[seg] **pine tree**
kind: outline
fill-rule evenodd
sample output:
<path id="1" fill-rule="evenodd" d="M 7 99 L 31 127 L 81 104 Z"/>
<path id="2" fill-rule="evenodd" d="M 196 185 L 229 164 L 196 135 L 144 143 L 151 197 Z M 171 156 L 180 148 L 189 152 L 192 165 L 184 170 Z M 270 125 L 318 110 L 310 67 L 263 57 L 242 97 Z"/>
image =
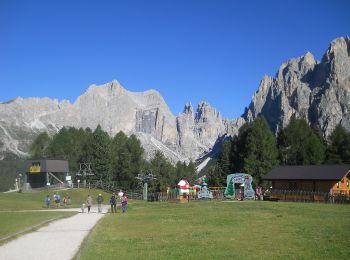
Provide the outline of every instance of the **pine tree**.
<path id="1" fill-rule="evenodd" d="M 329 137 L 329 146 L 327 147 L 326 156 L 326 162 L 331 164 L 344 163 L 349 163 L 350 161 L 350 133 L 347 132 L 341 125 L 337 125 L 337 126 Z"/>
<path id="2" fill-rule="evenodd" d="M 51 141 L 51 140 L 47 133 L 45 132 L 41 133 L 34 139 L 34 140 L 30 147 L 30 154 L 31 158 L 43 158 L 47 157 L 47 149 Z"/>
<path id="3" fill-rule="evenodd" d="M 283 163 L 290 165 L 299 165 L 316 164 L 320 164 L 324 161 L 325 153 L 325 147 L 322 141 L 315 133 L 304 119 L 295 119 L 293 116 L 289 124 L 283 131 L 279 136 L 278 141 L 278 146 L 280 155 Z"/>
<path id="4" fill-rule="evenodd" d="M 94 179 L 103 180 L 109 180 L 110 178 L 110 168 L 111 170 L 110 161 L 110 138 L 108 134 L 104 131 L 102 129 L 100 125 L 98 125 L 98 126 L 93 133 L 92 145 L 93 151 L 92 162 L 92 166 L 94 174 L 95 174 Z"/>
<path id="5" fill-rule="evenodd" d="M 226 140 L 223 145 L 222 148 L 222 150 L 219 156 L 218 161 L 219 166 L 226 175 L 230 173 L 232 169 L 231 163 L 232 159 L 231 159 L 232 141 L 230 140 Z"/>
<path id="6" fill-rule="evenodd" d="M 243 160 L 244 164 L 243 170 L 247 173 L 253 176 L 257 184 L 261 184 L 261 177 L 271 170 L 275 166 L 279 163 L 278 158 L 278 152 L 276 144 L 276 140 L 269 127 L 265 119 L 261 117 L 259 117 L 252 123 L 245 136 L 246 138 L 244 141 L 244 149 L 242 155 L 245 155 Z"/>
<path id="7" fill-rule="evenodd" d="M 121 131 L 116 134 L 112 141 L 111 148 L 110 156 L 111 166 L 111 176 L 113 181 L 117 181 L 118 185 L 125 187 L 125 188 L 129 186 L 126 176 L 128 176 L 129 169 L 131 164 L 131 157 L 127 148 L 128 137 Z"/>

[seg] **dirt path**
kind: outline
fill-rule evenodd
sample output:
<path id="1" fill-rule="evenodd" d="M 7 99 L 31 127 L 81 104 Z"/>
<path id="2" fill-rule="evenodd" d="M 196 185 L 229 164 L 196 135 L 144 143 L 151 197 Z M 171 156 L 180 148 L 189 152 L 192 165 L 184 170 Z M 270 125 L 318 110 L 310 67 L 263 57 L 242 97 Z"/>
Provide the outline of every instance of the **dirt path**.
<path id="1" fill-rule="evenodd" d="M 71 217 L 55 221 L 46 226 L 35 231 L 22 236 L 0 247 L 0 259 L 14 260 L 35 259 L 41 260 L 50 259 L 69 260 L 77 253 L 80 245 L 85 237 L 98 221 L 100 219 L 104 216 L 107 211 L 108 207 L 104 205 L 103 210 L 103 214 L 97 214 L 97 208 L 94 207 L 90 213 L 79 213 Z M 71 210 L 82 211 L 79 209 L 69 209 Z"/>

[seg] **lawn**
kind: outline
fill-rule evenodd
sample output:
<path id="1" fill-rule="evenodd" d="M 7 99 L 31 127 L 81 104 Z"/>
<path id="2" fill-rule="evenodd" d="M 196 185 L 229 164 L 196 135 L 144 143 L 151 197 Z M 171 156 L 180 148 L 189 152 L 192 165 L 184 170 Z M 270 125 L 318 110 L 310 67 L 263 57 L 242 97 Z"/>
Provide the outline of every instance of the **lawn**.
<path id="1" fill-rule="evenodd" d="M 28 193 L 0 193 L 0 211 L 16 210 L 37 209 L 43 209 L 45 197 L 50 194 L 51 199 L 55 191 L 52 190 L 47 190 L 49 191 L 44 191 Z M 108 205 L 110 194 L 102 192 L 96 189 L 70 189 L 66 190 L 58 190 L 58 193 L 61 195 L 62 201 L 65 194 L 68 193 L 70 196 L 72 205 L 69 207 L 79 207 L 80 209 L 82 203 L 86 201 L 87 196 L 90 194 L 93 199 L 93 203 L 96 204 L 96 199 L 98 194 L 101 193 L 104 197 L 105 201 Z M 60 207 L 63 208 L 63 206 Z"/>
<path id="2" fill-rule="evenodd" d="M 9 240 L 1 240 L 10 235 L 16 234 L 16 233 L 37 225 L 48 223 L 45 221 L 51 220 L 55 220 L 57 219 L 71 216 L 77 213 L 72 212 L 58 212 L 52 211 L 54 212 L 0 212 L 0 245 L 8 241 Z M 10 238 L 13 239 L 13 237 Z"/>
<path id="3" fill-rule="evenodd" d="M 268 259 L 272 258 L 303 259 L 348 259 L 350 250 L 350 206 L 344 205 L 310 204 L 254 201 L 236 202 L 206 201 L 198 201 L 187 204 L 165 203 L 149 203 L 138 201 L 131 201 L 127 214 L 110 214 L 103 218 L 84 242 L 80 252 L 81 259 L 213 259 Z"/>
<path id="4" fill-rule="evenodd" d="M 47 194 L 48 194 L 52 197 L 54 191 L 40 191 L 42 192 L 22 193 L 0 193 L 0 239 L 28 228 L 43 223 L 48 220 L 56 219 L 71 216 L 77 213 L 72 212 L 61 212 L 54 209 L 49 212 L 41 211 L 25 211 L 28 210 L 38 210 L 47 209 L 44 205 L 44 200 Z M 72 205 L 68 206 L 72 208 L 79 207 L 84 202 L 90 193 L 96 205 L 96 198 L 99 193 L 103 194 L 106 203 L 108 203 L 110 195 L 99 190 L 91 189 L 70 189 L 68 190 L 62 190 L 57 192 L 63 197 L 67 192 L 71 197 Z M 0 245 L 6 241 L 0 240 Z M 60 208 L 64 208 L 62 205 Z"/>

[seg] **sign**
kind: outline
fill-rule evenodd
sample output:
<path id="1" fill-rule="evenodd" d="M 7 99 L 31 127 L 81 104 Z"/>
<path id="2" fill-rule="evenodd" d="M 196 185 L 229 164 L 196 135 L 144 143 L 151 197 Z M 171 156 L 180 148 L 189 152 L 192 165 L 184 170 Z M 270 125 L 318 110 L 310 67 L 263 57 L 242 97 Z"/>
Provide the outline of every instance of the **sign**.
<path id="1" fill-rule="evenodd" d="M 40 173 L 41 171 L 40 163 L 35 163 L 37 164 L 32 164 L 34 165 L 30 166 L 29 171 L 31 173 Z"/>
<path id="2" fill-rule="evenodd" d="M 252 184 L 253 179 L 251 175 L 243 173 L 238 173 L 234 174 L 231 174 L 227 176 L 227 186 L 225 191 L 224 194 L 226 197 L 230 197 L 234 198 L 236 196 L 236 192 L 239 192 L 239 190 L 236 191 L 235 187 L 236 185 L 234 184 L 237 184 L 243 189 L 244 193 L 244 198 L 249 199 L 254 199 L 255 195 L 255 193 L 253 189 Z"/>

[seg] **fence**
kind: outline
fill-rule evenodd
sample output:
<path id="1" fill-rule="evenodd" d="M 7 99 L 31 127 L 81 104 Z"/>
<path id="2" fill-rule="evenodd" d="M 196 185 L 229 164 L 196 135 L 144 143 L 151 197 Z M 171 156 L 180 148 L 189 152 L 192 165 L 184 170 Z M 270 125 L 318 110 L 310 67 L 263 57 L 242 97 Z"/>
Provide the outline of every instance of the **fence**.
<path id="1" fill-rule="evenodd" d="M 336 193 L 332 194 L 327 192 L 312 191 L 292 190 L 272 190 L 269 195 L 268 198 L 274 200 L 290 201 L 299 202 L 318 202 L 327 203 L 346 204 L 350 204 L 350 196 L 346 194 L 340 193 Z"/>
<path id="2" fill-rule="evenodd" d="M 178 199 L 179 197 L 179 193 L 175 192 L 168 192 L 170 193 L 164 192 L 155 192 L 153 193 L 148 193 L 148 197 L 147 200 L 150 201 L 174 201 Z M 211 191 L 213 195 L 213 200 L 223 200 L 225 199 L 223 190 L 213 190 L 215 191 Z M 185 197 L 189 200 L 197 200 L 197 194 L 193 193 L 188 194 L 190 195 L 186 194 Z"/>

